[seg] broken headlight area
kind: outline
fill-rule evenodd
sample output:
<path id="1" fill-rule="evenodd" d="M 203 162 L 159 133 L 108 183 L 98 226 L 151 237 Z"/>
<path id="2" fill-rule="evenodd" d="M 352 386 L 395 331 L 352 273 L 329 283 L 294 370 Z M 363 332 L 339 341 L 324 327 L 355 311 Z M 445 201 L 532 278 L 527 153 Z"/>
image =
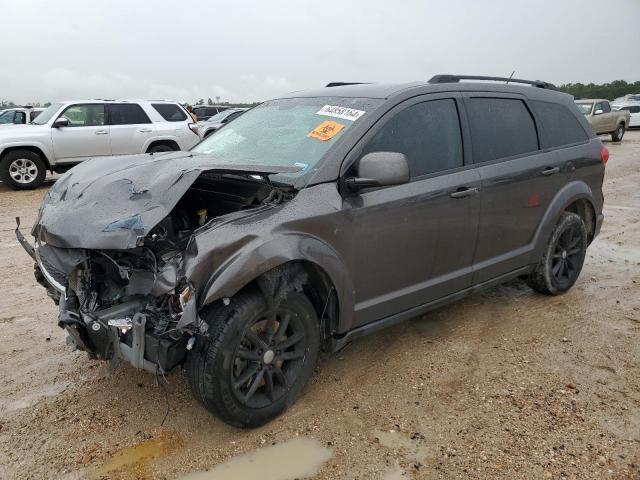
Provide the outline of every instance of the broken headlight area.
<path id="1" fill-rule="evenodd" d="M 59 285 L 66 285 L 59 296 L 59 325 L 69 333 L 70 344 L 98 358 L 116 363 L 121 359 L 138 368 L 154 371 L 158 367 L 166 371 L 183 362 L 189 337 L 195 333 L 193 319 L 184 322 L 185 307 L 194 297 L 192 287 L 178 277 L 182 266 L 182 253 L 173 249 L 158 253 L 147 247 L 124 251 L 67 250 L 44 245 L 37 248 L 38 270 L 49 283 L 51 279 Z M 181 319 L 186 326 L 177 328 Z"/>

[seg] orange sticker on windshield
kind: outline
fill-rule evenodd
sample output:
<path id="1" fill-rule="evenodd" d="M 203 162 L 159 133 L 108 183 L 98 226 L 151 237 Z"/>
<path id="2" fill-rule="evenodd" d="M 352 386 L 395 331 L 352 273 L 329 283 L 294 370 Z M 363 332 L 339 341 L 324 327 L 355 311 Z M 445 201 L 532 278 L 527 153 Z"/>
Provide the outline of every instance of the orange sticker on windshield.
<path id="1" fill-rule="evenodd" d="M 324 121 L 308 134 L 309 137 L 315 138 L 319 140 L 326 141 L 331 139 L 341 131 L 344 127 L 344 125 L 333 121 Z"/>

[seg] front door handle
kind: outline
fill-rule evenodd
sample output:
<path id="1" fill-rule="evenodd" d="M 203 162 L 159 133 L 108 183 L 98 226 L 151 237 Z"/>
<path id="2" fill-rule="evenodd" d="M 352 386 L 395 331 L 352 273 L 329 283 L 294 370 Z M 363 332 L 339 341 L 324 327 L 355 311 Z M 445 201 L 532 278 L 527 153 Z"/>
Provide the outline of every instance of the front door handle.
<path id="1" fill-rule="evenodd" d="M 561 171 L 559 167 L 548 167 L 541 171 L 541 174 L 547 176 L 552 175 Z"/>
<path id="2" fill-rule="evenodd" d="M 97 135 L 104 135 L 108 134 L 108 131 L 104 130 L 100 130 L 93 132 Z"/>
<path id="3" fill-rule="evenodd" d="M 472 188 L 466 187 L 460 187 L 460 188 L 450 194 L 451 199 L 452 198 L 457 198 L 455 199 L 464 198 L 479 193 L 480 189 L 477 187 Z"/>

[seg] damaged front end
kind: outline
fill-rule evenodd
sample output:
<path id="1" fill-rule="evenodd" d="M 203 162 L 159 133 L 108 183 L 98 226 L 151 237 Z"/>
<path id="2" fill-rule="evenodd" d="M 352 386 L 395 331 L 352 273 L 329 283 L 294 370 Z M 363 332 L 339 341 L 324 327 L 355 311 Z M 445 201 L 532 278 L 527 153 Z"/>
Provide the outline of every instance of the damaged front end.
<path id="1" fill-rule="evenodd" d="M 33 230 L 35 246 L 31 245 L 16 227 L 17 239 L 35 261 L 35 277 L 59 307 L 58 325 L 68 333 L 67 342 L 74 348 L 86 351 L 92 357 L 109 361 L 114 365 L 123 360 L 137 368 L 167 371 L 182 363 L 197 336 L 206 333 L 207 325 L 198 317 L 197 291 L 203 279 L 190 279 L 185 275 L 187 258 L 196 263 L 198 252 L 189 245 L 197 233 L 259 209 L 269 208 L 290 198 L 295 192 L 272 185 L 264 171 L 255 169 L 196 167 L 182 168 L 180 160 L 157 165 L 151 172 L 137 164 L 135 173 L 115 169 L 113 173 L 88 175 L 85 165 L 72 170 L 57 183 L 46 197 Z M 116 215 L 126 211 L 124 217 Z"/>
<path id="2" fill-rule="evenodd" d="M 69 333 L 69 345 L 88 352 L 94 357 L 115 363 L 121 358 L 135 367 L 152 371 L 159 367 L 166 372 L 183 361 L 189 338 L 198 333 L 204 333 L 194 318 L 184 319 L 187 303 L 195 301 L 191 288 L 180 274 L 182 267 L 182 253 L 175 250 L 167 250 L 158 255 L 146 246 L 124 251 L 58 249 L 44 244 L 36 248 L 37 270 L 42 273 L 43 283 L 54 299 L 57 292 L 59 308 L 58 325 Z M 177 329 L 180 320 L 188 325 Z M 51 285 L 50 278 L 56 283 Z"/>

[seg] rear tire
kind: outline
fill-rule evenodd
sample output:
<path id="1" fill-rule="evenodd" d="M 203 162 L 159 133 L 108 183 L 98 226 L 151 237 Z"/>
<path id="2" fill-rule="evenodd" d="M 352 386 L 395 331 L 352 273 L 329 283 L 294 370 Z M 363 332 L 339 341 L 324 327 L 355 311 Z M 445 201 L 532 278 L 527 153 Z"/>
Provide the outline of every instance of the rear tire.
<path id="1" fill-rule="evenodd" d="M 293 292 L 272 309 L 267 305 L 262 294 L 256 291 L 242 293 L 233 298 L 229 306 L 217 305 L 204 311 L 202 316 L 209 326 L 206 336 L 199 337 L 187 360 L 186 371 L 192 391 L 205 408 L 230 425 L 245 428 L 258 427 L 274 419 L 293 403 L 312 375 L 317 361 L 319 350 L 319 323 L 314 307 L 304 294 Z"/>
<path id="2" fill-rule="evenodd" d="M 528 283 L 532 289 L 540 293 L 555 295 L 564 293 L 574 285 L 582 269 L 586 253 L 586 249 L 588 240 L 586 227 L 581 217 L 575 213 L 564 212 L 552 233 L 542 257 L 528 278 Z"/>
<path id="3" fill-rule="evenodd" d="M 148 153 L 155 153 L 168 152 L 175 151 L 173 148 L 168 145 L 164 144 L 157 144 L 159 145 L 155 145 L 148 150 Z"/>
<path id="4" fill-rule="evenodd" d="M 29 150 L 15 150 L 6 154 L 0 163 L 0 179 L 14 189 L 21 190 L 34 189 L 42 185 L 46 176 L 46 165 L 39 155 Z"/>
<path id="5" fill-rule="evenodd" d="M 624 124 L 619 124 L 621 125 L 618 125 L 615 131 L 611 133 L 612 139 L 612 141 L 617 142 L 621 141 L 623 137 L 625 132 L 625 128 Z"/>

